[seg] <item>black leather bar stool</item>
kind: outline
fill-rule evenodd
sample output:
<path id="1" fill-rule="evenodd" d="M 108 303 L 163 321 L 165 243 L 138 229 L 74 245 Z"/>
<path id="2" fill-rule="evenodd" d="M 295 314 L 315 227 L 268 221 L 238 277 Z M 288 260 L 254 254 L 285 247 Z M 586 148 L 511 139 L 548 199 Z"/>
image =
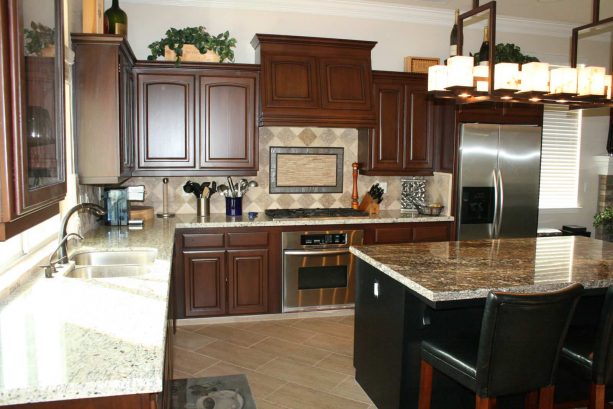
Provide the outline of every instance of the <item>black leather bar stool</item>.
<path id="1" fill-rule="evenodd" d="M 514 293 L 490 292 L 487 298 L 480 333 L 470 337 L 455 338 L 451 337 L 423 340 L 421 348 L 421 369 L 419 409 L 429 409 L 431 401 L 433 367 L 476 393 L 476 409 L 494 408 L 496 403 L 496 397 L 530 392 L 525 402 L 533 404 L 538 400 L 539 408 L 553 408 L 554 376 L 561 348 L 575 307 L 583 288 L 580 284 L 574 284 L 561 290 L 547 293 L 518 294 Z"/>
<path id="2" fill-rule="evenodd" d="M 606 405 L 605 393 L 607 386 L 613 385 L 613 286 L 610 286 L 607 291 L 599 323 L 595 330 L 583 328 L 570 328 L 564 346 L 561 352 L 561 359 L 563 363 L 573 369 L 578 375 L 592 382 L 590 383 L 589 409 L 604 409 Z"/>

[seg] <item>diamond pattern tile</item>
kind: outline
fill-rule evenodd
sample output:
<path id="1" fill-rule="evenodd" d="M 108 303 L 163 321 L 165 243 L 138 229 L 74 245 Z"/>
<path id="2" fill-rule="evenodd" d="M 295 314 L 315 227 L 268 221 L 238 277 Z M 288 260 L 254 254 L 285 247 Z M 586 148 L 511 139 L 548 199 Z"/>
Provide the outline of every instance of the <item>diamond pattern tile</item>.
<path id="1" fill-rule="evenodd" d="M 260 167 L 257 176 L 246 179 L 258 181 L 259 187 L 251 189 L 243 199 L 243 210 L 262 212 L 268 208 L 329 207 L 351 207 L 352 173 L 351 164 L 357 161 L 358 142 L 356 129 L 307 128 L 283 127 L 264 127 L 259 129 L 260 145 L 259 150 L 259 159 Z M 269 194 L 269 166 L 271 146 L 320 147 L 344 147 L 343 193 L 309 194 Z M 188 179 L 199 183 L 216 180 L 218 184 L 226 184 L 225 177 L 195 177 L 169 177 L 169 211 L 177 213 L 196 213 L 196 203 L 194 195 L 183 193 L 182 187 Z M 401 186 L 400 177 L 371 177 L 360 175 L 357 183 L 360 199 L 376 181 L 388 183 L 388 192 L 380 206 L 384 210 L 400 209 L 400 196 Z M 151 205 L 157 213 L 162 211 L 162 177 L 137 177 L 129 180 L 127 185 L 145 185 L 146 193 L 144 205 Z M 429 197 L 447 206 L 446 199 L 451 178 L 445 174 L 436 174 L 432 177 L 425 177 L 428 181 Z M 214 195 L 211 199 L 211 213 L 225 213 L 225 199 L 219 195 Z M 81 186 L 80 195 L 99 197 L 99 192 L 92 190 L 97 188 Z"/>

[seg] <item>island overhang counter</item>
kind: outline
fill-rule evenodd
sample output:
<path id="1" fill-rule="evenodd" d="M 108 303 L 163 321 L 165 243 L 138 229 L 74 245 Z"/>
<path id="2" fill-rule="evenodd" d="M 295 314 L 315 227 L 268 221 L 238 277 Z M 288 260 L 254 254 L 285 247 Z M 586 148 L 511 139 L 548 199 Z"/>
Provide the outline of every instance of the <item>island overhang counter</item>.
<path id="1" fill-rule="evenodd" d="M 361 246 L 352 247 L 351 252 L 358 258 L 356 298 L 354 363 L 357 380 L 379 409 L 396 408 L 416 408 L 419 383 L 419 347 L 422 339 L 431 335 L 460 336 L 479 331 L 485 296 L 489 291 L 538 292 L 555 290 L 576 282 L 586 288 L 577 312 L 577 320 L 595 320 L 606 287 L 613 284 L 613 244 L 583 237 L 567 236 L 563 237 L 529 238 L 427 243 Z M 448 408 L 474 407 L 470 394 L 443 376 L 435 378 L 432 408 Z M 504 400 L 499 407 L 505 407 Z"/>

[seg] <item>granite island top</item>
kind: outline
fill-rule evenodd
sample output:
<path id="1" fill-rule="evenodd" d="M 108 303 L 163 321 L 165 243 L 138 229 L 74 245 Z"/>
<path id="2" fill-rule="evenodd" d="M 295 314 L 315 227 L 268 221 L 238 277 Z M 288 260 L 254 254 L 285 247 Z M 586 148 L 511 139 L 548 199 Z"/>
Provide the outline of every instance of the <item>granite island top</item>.
<path id="1" fill-rule="evenodd" d="M 141 231 L 124 228 L 101 227 L 87 234 L 78 251 L 90 249 L 157 249 L 156 260 L 147 274 L 138 276 L 97 279 L 81 279 L 65 277 L 61 270 L 51 279 L 46 279 L 41 273 L 13 294 L 0 301 L 0 405 L 160 392 L 163 388 L 163 369 L 169 282 L 175 226 L 175 221 L 170 220 L 157 220 Z"/>
<path id="2" fill-rule="evenodd" d="M 354 255 L 402 284 L 425 299 L 434 303 L 438 302 L 484 298 L 490 290 L 525 292 L 554 290 L 575 282 L 583 284 L 587 288 L 602 288 L 613 284 L 613 243 L 576 236 L 528 238 L 383 245 L 355 246 L 350 249 Z"/>
<path id="3" fill-rule="evenodd" d="M 183 214 L 177 215 L 176 228 L 213 228 L 236 227 L 256 227 L 279 226 L 321 225 L 361 224 L 384 223 L 412 223 L 435 222 L 449 222 L 455 219 L 451 216 L 427 216 L 418 214 L 414 212 L 404 213 L 397 210 L 385 210 L 378 214 L 365 217 L 354 217 L 344 218 L 340 217 L 324 218 L 305 218 L 283 219 L 272 219 L 260 211 L 255 219 L 250 220 L 246 212 L 241 216 L 235 217 L 227 216 L 221 213 L 214 213 L 206 218 L 199 218 L 194 215 Z"/>

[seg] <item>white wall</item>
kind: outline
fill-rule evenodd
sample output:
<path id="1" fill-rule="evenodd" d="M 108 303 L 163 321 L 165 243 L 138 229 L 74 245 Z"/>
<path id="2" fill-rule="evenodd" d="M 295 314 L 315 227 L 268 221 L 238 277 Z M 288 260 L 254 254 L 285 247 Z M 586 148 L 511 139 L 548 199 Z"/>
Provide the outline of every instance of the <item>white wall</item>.
<path id="1" fill-rule="evenodd" d="M 584 110 L 583 115 L 579 183 L 579 209 L 541 210 L 539 214 L 539 227 L 560 228 L 564 225 L 572 224 L 584 226 L 593 232 L 593 217 L 597 210 L 598 190 L 598 168 L 594 160 L 594 156 L 606 155 L 606 143 L 609 126 L 609 109 Z"/>
<path id="2" fill-rule="evenodd" d="M 380 19 L 343 16 L 318 15 L 316 9 L 311 13 L 304 13 L 281 11 L 260 11 L 206 7 L 184 7 L 122 2 L 122 8 L 127 12 L 129 20 L 129 41 L 139 59 L 145 59 L 148 54 L 147 45 L 161 38 L 169 27 L 180 27 L 205 25 L 211 34 L 228 30 L 238 41 L 236 52 L 236 63 L 254 63 L 254 51 L 250 44 L 255 33 L 264 33 L 344 38 L 377 41 L 377 45 L 373 51 L 373 69 L 402 71 L 404 56 L 431 56 L 445 59 L 448 53 L 449 32 L 452 18 L 450 13 L 449 25 L 437 24 L 423 24 Z M 605 145 L 608 128 L 608 113 L 601 111 L 596 117 L 586 113 L 583 128 L 579 201 L 582 208 L 568 211 L 543 211 L 540 215 L 539 227 L 559 227 L 563 224 L 579 224 L 591 228 L 591 220 L 596 210 L 597 190 L 597 173 L 590 158 L 605 153 Z M 507 31 L 497 33 L 497 42 L 513 42 L 520 46 L 525 53 L 534 55 L 553 64 L 568 64 L 570 49 L 570 29 L 566 38 Z M 477 50 L 481 41 L 481 31 L 478 27 L 465 33 L 465 51 Z M 598 50 L 600 45 L 596 44 L 593 49 Z"/>

